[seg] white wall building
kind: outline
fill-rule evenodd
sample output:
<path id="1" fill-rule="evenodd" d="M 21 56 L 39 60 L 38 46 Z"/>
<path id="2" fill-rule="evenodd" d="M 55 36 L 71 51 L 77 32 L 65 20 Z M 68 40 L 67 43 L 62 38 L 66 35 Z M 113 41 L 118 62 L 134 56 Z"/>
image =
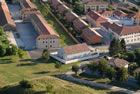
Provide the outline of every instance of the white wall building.
<path id="1" fill-rule="evenodd" d="M 124 39 L 126 43 L 127 44 L 131 44 L 140 43 L 140 26 L 126 27 L 128 26 L 123 27 L 125 26 L 121 26 L 117 24 L 113 23 L 114 24 L 108 22 L 100 24 L 102 25 L 101 28 L 102 30 L 109 33 L 110 34 L 112 34 L 112 38 L 116 38 L 122 40 L 120 39 Z"/>
<path id="2" fill-rule="evenodd" d="M 63 59 L 66 60 L 71 60 L 79 58 L 83 58 L 91 55 L 90 49 L 88 47 L 85 43 L 81 44 L 78 44 L 70 46 L 62 47 L 64 48 L 59 49 L 58 53 L 58 57 Z"/>

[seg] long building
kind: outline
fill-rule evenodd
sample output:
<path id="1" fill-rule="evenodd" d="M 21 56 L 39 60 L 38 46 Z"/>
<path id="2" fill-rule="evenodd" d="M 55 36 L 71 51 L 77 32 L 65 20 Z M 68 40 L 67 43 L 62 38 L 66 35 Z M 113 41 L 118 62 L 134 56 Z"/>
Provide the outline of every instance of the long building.
<path id="1" fill-rule="evenodd" d="M 11 15 L 10 16 L 10 12 L 6 3 L 5 0 L 1 0 L 0 3 L 0 26 L 3 26 L 4 30 L 7 31 L 16 31 L 16 25 Z"/>
<path id="2" fill-rule="evenodd" d="M 31 19 L 29 20 L 33 25 L 38 34 L 38 37 L 36 39 L 36 44 L 37 48 L 42 49 L 48 48 L 49 49 L 55 49 L 59 48 L 59 35 L 55 33 L 52 26 L 45 21 L 45 20 L 39 11 L 38 12 L 34 12 L 32 13 L 28 12 L 25 17 L 30 17 L 27 19 Z M 27 11 L 30 7 L 31 11 L 33 9 L 37 9 L 35 5 L 28 0 L 24 1 L 21 1 L 20 3 L 23 9 L 27 9 Z"/>

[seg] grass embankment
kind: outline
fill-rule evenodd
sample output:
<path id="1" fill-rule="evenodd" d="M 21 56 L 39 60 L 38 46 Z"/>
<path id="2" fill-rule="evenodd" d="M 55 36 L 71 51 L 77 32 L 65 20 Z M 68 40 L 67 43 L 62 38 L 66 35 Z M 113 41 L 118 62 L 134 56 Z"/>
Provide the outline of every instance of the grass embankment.
<path id="1" fill-rule="evenodd" d="M 33 94 L 49 94 L 47 93 L 46 92 L 46 86 L 51 84 L 53 86 L 53 90 L 51 91 L 54 93 L 48 93 L 51 94 L 125 94 L 123 93 L 117 92 L 109 90 L 107 90 L 96 88 L 94 89 L 86 86 L 80 85 L 78 85 L 73 83 L 58 79 L 58 78 L 47 76 L 43 77 L 42 77 L 38 79 L 38 78 L 31 81 L 30 81 L 33 86 L 33 89 L 32 89 L 35 93 Z M 7 94 L 25 94 L 24 91 L 25 93 L 25 89 L 21 88 L 17 83 L 16 85 L 12 85 L 9 87 L 7 88 L 9 89 L 5 89 L 6 93 Z"/>
<path id="2" fill-rule="evenodd" d="M 36 60 L 32 61 L 29 56 L 27 52 L 26 51 L 23 59 L 19 59 L 19 57 L 17 56 L 12 56 L 0 57 L 0 86 L 3 86 L 7 84 L 20 81 L 24 79 L 28 79 L 42 76 L 51 75 L 59 74 L 64 73 L 70 70 L 70 69 L 72 65 L 80 63 L 80 62 L 64 65 L 59 69 L 55 68 L 55 66 L 56 60 L 55 60 L 51 58 L 47 63 L 45 62 L 41 59 Z"/>

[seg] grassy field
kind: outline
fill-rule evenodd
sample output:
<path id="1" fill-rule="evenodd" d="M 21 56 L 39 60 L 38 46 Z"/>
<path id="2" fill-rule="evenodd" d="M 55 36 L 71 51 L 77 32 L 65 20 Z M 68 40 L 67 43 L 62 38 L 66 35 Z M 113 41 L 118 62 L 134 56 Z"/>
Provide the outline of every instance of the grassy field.
<path id="1" fill-rule="evenodd" d="M 125 94 L 123 93 L 117 92 L 109 90 L 108 90 L 97 88 L 94 89 L 86 86 L 80 85 L 75 84 L 73 83 L 58 79 L 58 78 L 53 77 L 49 76 L 44 76 L 46 77 L 41 77 L 30 81 L 33 86 L 33 92 L 36 92 L 33 94 L 49 94 L 47 93 L 46 92 L 46 86 L 51 84 L 53 87 L 52 93 L 48 93 L 51 94 Z M 6 90 L 6 94 L 27 94 L 25 93 L 26 91 L 26 90 L 22 88 L 17 84 L 16 85 L 12 85 L 7 89 Z"/>
<path id="2" fill-rule="evenodd" d="M 29 56 L 26 52 L 24 58 L 24 59 L 19 60 L 18 56 L 14 56 L 0 57 L 0 86 L 2 86 L 10 83 L 17 82 L 23 79 L 28 79 L 42 76 L 49 75 L 53 75 L 57 74 L 64 73 L 70 70 L 70 69 L 73 64 L 77 64 L 80 63 L 80 62 L 64 65 L 59 69 L 55 68 L 55 62 L 57 61 L 51 58 L 48 62 L 45 62 L 41 59 L 33 61 L 31 61 Z"/>

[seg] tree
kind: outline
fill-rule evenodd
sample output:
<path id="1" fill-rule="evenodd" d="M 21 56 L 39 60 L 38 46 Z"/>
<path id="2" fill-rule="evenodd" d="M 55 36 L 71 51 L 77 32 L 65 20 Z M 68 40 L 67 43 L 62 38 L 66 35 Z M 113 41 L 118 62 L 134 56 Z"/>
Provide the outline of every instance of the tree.
<path id="1" fill-rule="evenodd" d="M 117 72 L 117 79 L 116 77 L 117 80 L 122 82 L 128 80 L 128 72 L 127 68 L 121 67 L 123 68 L 120 68 Z"/>
<path id="2" fill-rule="evenodd" d="M 0 47 L 0 56 L 4 56 L 6 53 L 6 47 L 5 46 L 1 44 Z"/>
<path id="3" fill-rule="evenodd" d="M 0 26 L 0 35 L 3 35 L 4 34 L 4 30 L 2 26 Z"/>
<path id="4" fill-rule="evenodd" d="M 87 67 L 87 65 L 82 65 L 82 69 L 81 67 L 82 71 L 83 72 Z"/>
<path id="5" fill-rule="evenodd" d="M 60 62 L 56 62 L 55 64 L 55 68 L 60 68 L 62 65 L 62 63 Z"/>
<path id="6" fill-rule="evenodd" d="M 23 50 L 22 49 L 18 49 L 18 54 L 19 58 L 23 58 L 24 54 Z"/>
<path id="7" fill-rule="evenodd" d="M 72 71 L 75 72 L 76 76 L 78 71 L 79 71 L 80 67 L 77 65 L 73 65 L 72 67 Z"/>
<path id="8" fill-rule="evenodd" d="M 41 5 L 41 13 L 45 16 L 48 14 L 51 8 L 50 7 L 48 4 L 43 4 L 45 5 Z"/>
<path id="9" fill-rule="evenodd" d="M 140 73 L 138 73 L 136 80 L 137 80 L 137 83 L 140 87 Z"/>
<path id="10" fill-rule="evenodd" d="M 53 86 L 51 85 L 47 85 L 46 88 L 47 93 L 51 93 L 53 89 Z"/>
<path id="11" fill-rule="evenodd" d="M 12 55 L 17 55 L 18 51 L 18 50 L 17 46 L 13 45 L 12 46 Z"/>
<path id="12" fill-rule="evenodd" d="M 42 58 L 45 59 L 46 63 L 50 58 L 49 53 L 50 53 L 49 49 L 44 49 L 42 54 Z"/>
<path id="13" fill-rule="evenodd" d="M 130 62 L 135 62 L 136 58 L 136 56 L 134 52 L 130 51 L 128 51 L 126 55 L 127 55 L 126 60 Z"/>
<path id="14" fill-rule="evenodd" d="M 93 62 L 90 64 L 88 64 L 88 68 L 92 71 L 95 72 L 99 70 L 99 62 Z"/>
<path id="15" fill-rule="evenodd" d="M 111 80 L 113 80 L 115 78 L 116 74 L 116 70 L 112 67 L 108 67 L 106 72 L 106 76 Z"/>
<path id="16" fill-rule="evenodd" d="M 119 39 L 115 39 L 115 38 L 111 41 L 109 49 L 109 53 L 112 57 L 113 56 L 120 54 L 122 51 L 121 44 Z"/>
<path id="17" fill-rule="evenodd" d="M 127 52 L 125 40 L 123 38 L 120 43 L 121 43 L 122 52 L 126 53 Z"/>
<path id="18" fill-rule="evenodd" d="M 77 13 L 82 14 L 83 14 L 84 10 L 84 5 L 80 2 L 75 2 L 75 8 L 74 9 Z"/>
<path id="19" fill-rule="evenodd" d="M 136 61 L 139 66 L 140 64 L 140 48 L 136 48 L 135 53 L 136 57 Z"/>
<path id="20" fill-rule="evenodd" d="M 102 77 L 104 77 L 106 73 L 108 66 L 108 61 L 107 63 L 106 59 L 102 58 L 100 62 L 99 60 L 99 66 L 98 64 L 99 68 L 99 72 Z"/>

